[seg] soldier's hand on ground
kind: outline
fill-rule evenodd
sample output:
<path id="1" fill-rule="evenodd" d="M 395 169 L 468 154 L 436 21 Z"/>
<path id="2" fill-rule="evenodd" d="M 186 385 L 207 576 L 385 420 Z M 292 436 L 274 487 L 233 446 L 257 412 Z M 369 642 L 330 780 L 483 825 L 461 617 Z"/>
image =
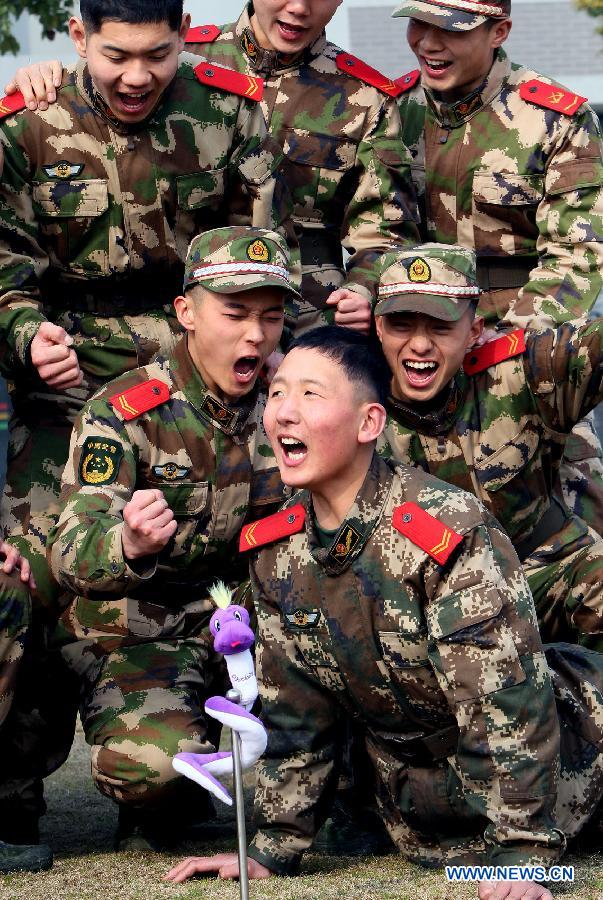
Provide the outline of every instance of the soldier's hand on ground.
<path id="1" fill-rule="evenodd" d="M 346 289 L 342 288 L 332 292 L 325 303 L 330 306 L 336 306 L 335 324 L 357 330 L 364 334 L 369 334 L 372 313 L 370 301 L 362 295 Z"/>
<path id="2" fill-rule="evenodd" d="M 126 505 L 123 512 L 124 526 L 122 533 L 122 545 L 125 558 L 132 560 L 159 553 L 166 545 L 177 529 L 177 524 L 173 512 L 159 489 L 135 490 L 131 499 Z"/>
<path id="3" fill-rule="evenodd" d="M 234 853 L 224 853 L 209 857 L 191 857 L 187 858 L 174 867 L 164 876 L 163 880 L 175 883 L 181 883 L 196 875 L 205 874 L 217 874 L 219 878 L 228 879 L 238 878 L 239 872 L 238 855 Z M 273 875 L 272 871 L 250 857 L 248 863 L 248 875 L 250 879 L 266 879 Z"/>
<path id="4" fill-rule="evenodd" d="M 27 107 L 32 110 L 38 109 L 47 110 L 49 103 L 56 102 L 56 88 L 60 86 L 62 79 L 62 64 L 60 60 L 52 60 L 19 68 L 12 79 L 5 87 L 5 94 L 11 94 L 20 91 L 23 95 Z"/>
<path id="5" fill-rule="evenodd" d="M 83 377 L 76 354 L 72 348 L 73 340 L 62 327 L 49 322 L 43 322 L 38 330 L 31 343 L 31 360 L 40 377 L 48 386 L 62 390 L 79 385 Z"/>
<path id="6" fill-rule="evenodd" d="M 517 882 L 503 881 L 498 882 L 482 881 L 479 886 L 479 900 L 553 900 L 552 894 L 543 886 L 534 882 L 528 881 Z"/>
<path id="7" fill-rule="evenodd" d="M 36 589 L 36 583 L 28 560 L 22 556 L 16 547 L 4 541 L 0 541 L 0 558 L 4 557 L 4 560 L 0 563 L 0 567 L 4 573 L 11 574 L 15 569 L 19 569 L 20 580 L 28 585 L 31 590 Z"/>

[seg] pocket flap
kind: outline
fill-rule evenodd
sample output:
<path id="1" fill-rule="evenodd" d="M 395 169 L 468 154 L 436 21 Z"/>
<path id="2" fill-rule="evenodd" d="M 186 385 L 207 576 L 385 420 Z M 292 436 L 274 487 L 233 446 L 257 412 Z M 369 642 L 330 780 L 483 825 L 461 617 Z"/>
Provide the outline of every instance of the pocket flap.
<path id="1" fill-rule="evenodd" d="M 382 651 L 384 660 L 391 668 L 409 668 L 429 664 L 427 649 L 427 630 L 417 634 L 407 634 L 400 632 L 377 632 Z"/>
<path id="2" fill-rule="evenodd" d="M 493 618 L 499 614 L 502 608 L 502 599 L 496 586 L 492 584 L 483 586 L 477 592 L 472 588 L 459 591 L 428 607 L 426 611 L 428 623 L 431 633 L 435 639 L 442 639 Z"/>
<path id="3" fill-rule="evenodd" d="M 192 210 L 213 203 L 217 197 L 222 198 L 224 194 L 225 176 L 225 169 L 216 169 L 176 177 L 176 186 L 179 209 Z"/>
<path id="4" fill-rule="evenodd" d="M 542 175 L 536 174 L 520 174 L 505 172 L 484 172 L 476 171 L 473 177 L 473 194 L 476 202 L 508 206 L 534 205 L 540 202 L 543 196 L 544 179 Z"/>
<path id="5" fill-rule="evenodd" d="M 353 166 L 356 153 L 356 146 L 353 142 L 331 135 L 324 135 L 312 133 L 302 133 L 292 130 L 286 130 L 284 145 L 284 152 L 288 159 L 297 164 L 334 170 L 346 170 Z"/>
<path id="6" fill-rule="evenodd" d="M 534 455 L 539 445 L 540 437 L 538 430 L 531 427 L 525 427 L 491 455 L 485 456 L 475 461 L 475 472 L 482 486 L 489 492 L 497 491 L 520 473 L 528 464 Z"/>
<path id="7" fill-rule="evenodd" d="M 151 485 L 160 489 L 173 513 L 177 516 L 187 516 L 198 515 L 204 511 L 208 503 L 209 483 L 193 483 L 181 482 L 177 485 L 168 485 L 158 482 Z"/>
<path id="8" fill-rule="evenodd" d="M 102 179 L 72 180 L 43 182 L 33 185 L 32 196 L 35 212 L 42 217 L 86 217 L 97 216 L 106 211 L 108 207 L 108 190 L 107 181 Z"/>

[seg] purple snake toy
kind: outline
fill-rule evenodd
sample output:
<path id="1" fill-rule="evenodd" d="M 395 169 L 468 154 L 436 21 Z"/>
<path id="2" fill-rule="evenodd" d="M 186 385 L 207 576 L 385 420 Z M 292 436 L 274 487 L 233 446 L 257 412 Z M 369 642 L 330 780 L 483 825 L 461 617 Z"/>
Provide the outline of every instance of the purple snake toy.
<path id="1" fill-rule="evenodd" d="M 210 630 L 214 638 L 214 649 L 224 655 L 231 683 L 241 696 L 241 705 L 236 704 L 220 696 L 210 697 L 205 704 L 205 713 L 238 733 L 241 739 L 241 760 L 243 769 L 251 768 L 265 751 L 267 743 L 267 733 L 260 720 L 249 712 L 258 694 L 254 663 L 250 649 L 256 638 L 249 624 L 249 613 L 242 607 L 231 603 L 232 593 L 221 581 L 210 589 L 210 595 L 218 607 L 210 620 Z M 211 754 L 198 754 L 183 752 L 176 755 L 172 763 L 175 770 L 191 779 L 228 805 L 233 805 L 232 797 L 216 776 L 233 775 L 232 752 L 219 752 Z"/>

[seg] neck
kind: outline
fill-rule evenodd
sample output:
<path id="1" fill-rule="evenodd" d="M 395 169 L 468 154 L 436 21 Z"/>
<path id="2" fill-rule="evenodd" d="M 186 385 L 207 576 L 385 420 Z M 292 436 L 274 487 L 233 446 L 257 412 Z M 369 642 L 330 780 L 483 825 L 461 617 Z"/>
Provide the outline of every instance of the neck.
<path id="1" fill-rule="evenodd" d="M 269 39 L 261 27 L 255 13 L 253 13 L 250 18 L 250 24 L 254 34 L 257 44 L 264 50 L 271 51 L 279 53 L 279 58 L 285 63 L 291 61 L 300 54 L 303 50 L 295 54 L 288 54 L 279 52 L 271 43 Z"/>
<path id="2" fill-rule="evenodd" d="M 488 69 L 479 75 L 478 77 L 468 84 L 464 84 L 446 91 L 433 91 L 434 97 L 441 102 L 451 106 L 462 101 L 483 85 L 488 76 L 496 57 L 496 53 L 494 53 L 491 63 Z"/>
<path id="3" fill-rule="evenodd" d="M 367 447 L 366 452 L 359 453 L 352 472 L 347 470 L 324 484 L 311 491 L 313 507 L 317 522 L 320 527 L 329 530 L 337 529 L 346 518 L 365 480 L 370 464 L 374 448 L 372 444 Z"/>

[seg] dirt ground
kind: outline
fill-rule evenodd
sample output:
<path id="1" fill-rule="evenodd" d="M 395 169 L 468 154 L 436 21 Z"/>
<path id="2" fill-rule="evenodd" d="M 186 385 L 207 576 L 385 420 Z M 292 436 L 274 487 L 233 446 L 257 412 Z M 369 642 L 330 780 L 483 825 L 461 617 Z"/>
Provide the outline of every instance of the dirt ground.
<path id="1" fill-rule="evenodd" d="M 162 875 L 184 855 L 209 853 L 235 848 L 235 840 L 221 837 L 212 843 L 184 845 L 177 854 L 116 854 L 112 849 L 116 818 L 115 807 L 93 788 L 90 777 L 88 750 L 79 732 L 68 763 L 47 782 L 48 813 L 43 821 L 43 839 L 54 848 L 56 865 L 48 873 L 0 876 L 0 900 L 165 900 L 236 900 L 239 896 L 238 884 L 210 879 L 196 880 L 179 887 L 162 882 Z M 465 900 L 477 896 L 476 885 L 448 885 L 443 876 L 408 864 L 395 855 L 357 859 L 308 854 L 299 877 L 251 883 L 249 897 L 279 900 L 434 900 Z M 579 855 L 569 856 L 564 862 L 575 865 L 576 881 L 574 885 L 556 888 L 553 893 L 564 900 L 603 900 L 603 853 L 584 851 Z M 231 812 L 222 806 L 224 820 L 232 819 Z"/>

